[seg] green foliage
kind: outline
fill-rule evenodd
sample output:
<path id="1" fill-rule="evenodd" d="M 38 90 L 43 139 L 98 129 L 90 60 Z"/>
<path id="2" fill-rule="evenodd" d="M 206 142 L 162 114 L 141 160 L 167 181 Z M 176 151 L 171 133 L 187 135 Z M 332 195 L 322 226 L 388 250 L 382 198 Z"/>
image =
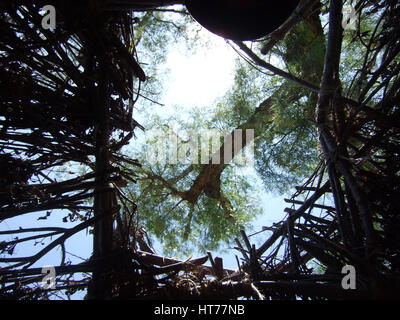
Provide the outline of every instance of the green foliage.
<path id="1" fill-rule="evenodd" d="M 307 80 L 315 79 L 319 79 L 322 73 L 324 64 L 325 46 L 325 40 L 319 25 L 311 25 L 311 23 L 303 22 L 295 26 L 294 30 L 287 35 L 284 40 L 275 52 L 281 56 L 286 63 L 292 73 L 303 77 Z"/>
<path id="2" fill-rule="evenodd" d="M 309 120 L 307 111 L 312 107 L 309 97 L 303 96 L 296 86 L 290 83 L 285 83 L 274 97 L 273 107 L 271 111 L 271 116 L 272 122 L 268 127 L 268 129 L 263 131 L 255 142 L 256 162 L 256 167 L 268 191 L 276 191 L 282 193 L 288 193 L 290 187 L 301 182 L 305 178 L 314 170 L 318 153 L 318 141 L 315 128 Z"/>
<path id="3" fill-rule="evenodd" d="M 230 243 L 235 236 L 239 235 L 239 230 L 247 225 L 261 210 L 257 195 L 257 190 L 240 167 L 233 165 L 226 166 L 221 177 L 221 185 L 222 193 L 230 202 L 232 219 L 226 219 L 221 202 L 217 199 L 212 198 L 202 193 L 194 205 L 183 199 L 176 191 L 181 192 L 189 190 L 202 168 L 202 164 L 193 164 L 149 163 L 146 158 L 149 149 L 157 149 L 160 143 L 160 139 L 149 139 L 133 156 L 139 159 L 143 166 L 138 172 L 139 178 L 137 183 L 129 186 L 131 192 L 134 196 L 138 207 L 137 213 L 139 222 L 144 225 L 147 231 L 154 236 L 163 244 L 165 253 L 186 255 L 195 249 L 204 252 L 217 249 L 224 243 Z M 184 133 L 200 134 L 212 128 L 212 123 L 198 111 L 194 111 L 188 119 L 182 120 L 175 116 L 168 119 L 165 123 L 174 123 L 185 127 L 178 129 L 179 134 Z M 168 137 L 170 128 L 166 125 L 159 125 L 160 117 L 154 116 L 149 122 L 153 124 L 149 127 L 149 131 L 157 128 Z M 178 148 L 189 142 L 179 141 Z M 173 251 L 179 247 L 179 253 Z"/>

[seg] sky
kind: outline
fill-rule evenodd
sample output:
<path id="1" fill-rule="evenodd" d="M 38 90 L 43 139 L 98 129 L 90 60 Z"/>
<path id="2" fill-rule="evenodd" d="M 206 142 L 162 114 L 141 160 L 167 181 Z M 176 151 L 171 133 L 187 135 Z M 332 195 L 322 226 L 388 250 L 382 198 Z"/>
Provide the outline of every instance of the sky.
<path id="1" fill-rule="evenodd" d="M 222 96 L 229 88 L 233 82 L 233 73 L 236 55 L 230 46 L 228 46 L 225 40 L 211 34 L 208 39 L 211 43 L 209 48 L 199 48 L 195 55 L 188 56 L 183 52 L 183 48 L 177 48 L 168 55 L 167 64 L 171 70 L 171 74 L 167 83 L 163 102 L 168 106 L 175 104 L 189 108 L 195 106 L 202 108 L 210 107 L 215 98 Z M 203 32 L 208 32 L 204 29 Z"/>

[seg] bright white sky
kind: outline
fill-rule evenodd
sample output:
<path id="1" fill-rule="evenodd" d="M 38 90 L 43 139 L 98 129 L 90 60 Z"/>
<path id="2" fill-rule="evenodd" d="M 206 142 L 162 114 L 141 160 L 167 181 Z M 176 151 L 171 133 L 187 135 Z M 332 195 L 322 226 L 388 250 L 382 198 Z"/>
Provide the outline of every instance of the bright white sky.
<path id="1" fill-rule="evenodd" d="M 213 100 L 218 97 L 223 95 L 233 83 L 233 73 L 236 55 L 230 46 L 223 39 L 211 34 L 209 37 L 210 44 L 209 48 L 199 48 L 195 54 L 190 56 L 178 48 L 170 53 L 167 60 L 167 65 L 171 70 L 169 80 L 165 87 L 165 95 L 163 102 L 169 104 L 176 104 L 187 107 L 206 107 L 212 104 Z M 203 33 L 208 32 L 203 29 Z"/>

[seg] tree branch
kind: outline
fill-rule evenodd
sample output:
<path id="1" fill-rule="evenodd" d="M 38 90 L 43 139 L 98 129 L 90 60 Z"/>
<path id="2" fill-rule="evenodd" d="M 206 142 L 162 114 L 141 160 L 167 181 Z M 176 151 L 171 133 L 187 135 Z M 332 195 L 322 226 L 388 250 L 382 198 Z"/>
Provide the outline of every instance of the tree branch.
<path id="1" fill-rule="evenodd" d="M 259 57 L 248 47 L 242 42 L 238 41 L 234 41 L 235 44 L 239 46 L 240 49 L 244 52 L 258 65 L 290 81 L 292 81 L 299 85 L 308 89 L 314 92 L 319 92 L 319 87 L 295 76 L 276 67 L 267 62 Z"/>

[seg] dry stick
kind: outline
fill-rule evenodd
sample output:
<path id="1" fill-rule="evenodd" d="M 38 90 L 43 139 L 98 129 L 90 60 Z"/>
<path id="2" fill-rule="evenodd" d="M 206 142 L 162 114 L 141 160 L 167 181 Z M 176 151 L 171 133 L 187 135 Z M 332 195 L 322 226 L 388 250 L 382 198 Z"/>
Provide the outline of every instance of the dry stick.
<path id="1" fill-rule="evenodd" d="M 326 266 L 336 271 L 340 271 L 341 262 L 337 260 L 334 256 L 331 255 L 326 253 L 326 247 L 310 241 L 307 242 L 301 239 L 298 239 L 296 243 L 299 247 L 309 253 L 315 258 Z"/>
<path id="2" fill-rule="evenodd" d="M 250 284 L 251 287 L 255 293 L 257 298 L 259 299 L 257 300 L 265 300 L 265 298 L 262 294 L 254 284 L 253 282 L 251 283 Z"/>
<path id="3" fill-rule="evenodd" d="M 249 252 L 251 252 L 251 245 L 249 240 L 244 230 L 242 229 L 241 228 L 240 232 L 244 241 L 245 244 L 247 248 L 248 253 Z"/>
<path id="4" fill-rule="evenodd" d="M 350 214 L 351 225 L 354 237 L 354 241 L 355 241 L 354 245 L 358 248 L 362 246 L 362 236 L 363 232 L 362 228 L 360 224 L 360 219 L 357 213 L 357 206 L 355 202 L 352 194 L 346 182 L 345 183 L 345 192 L 347 199 L 348 206 Z"/>
<path id="5" fill-rule="evenodd" d="M 82 84 L 76 80 L 80 78 L 78 69 L 68 55 L 66 51 L 62 49 L 56 36 L 49 30 L 42 28 L 41 31 L 45 36 L 47 41 L 43 40 L 36 32 L 31 33 L 36 37 L 34 38 L 38 39 L 42 43 L 50 42 L 55 47 L 56 51 L 54 53 L 53 47 L 49 46 L 50 51 L 46 50 L 50 54 L 52 53 L 54 57 L 58 58 L 56 54 L 57 52 L 60 56 L 60 60 L 64 63 L 64 67 L 70 71 L 70 75 L 74 82 L 79 85 Z M 19 9 L 25 12 L 27 16 L 30 15 L 32 21 L 35 25 L 40 26 L 42 18 L 35 8 L 30 3 L 29 10 L 25 11 L 21 6 Z M 27 30 L 33 30 L 32 28 L 28 27 Z M 26 18 L 27 24 L 30 23 Z"/>
<path id="6" fill-rule="evenodd" d="M 329 206 L 318 204 L 314 204 L 313 203 L 312 208 L 317 208 L 324 209 L 330 211 L 336 210 L 335 209 L 335 207 Z M 284 201 L 288 203 L 297 204 L 303 204 L 303 201 L 301 201 L 290 199 L 286 199 L 285 197 Z"/>
<path id="7" fill-rule="evenodd" d="M 323 245 L 325 248 L 330 250 L 335 253 L 339 253 L 340 254 L 359 265 L 361 265 L 364 261 L 351 251 L 349 250 L 339 243 L 334 241 L 338 239 L 335 236 L 333 239 L 329 239 L 326 235 L 318 235 L 312 231 L 307 229 L 303 226 L 301 226 L 301 231 L 303 238 L 304 236 L 310 239 L 314 239 L 316 243 Z"/>
<path id="8" fill-rule="evenodd" d="M 353 91 L 358 88 L 358 92 L 359 94 L 362 86 L 361 83 L 365 80 L 366 76 L 367 66 L 369 55 L 370 54 L 372 50 L 371 49 L 373 45 L 374 39 L 379 26 L 387 12 L 383 12 L 375 26 L 375 28 L 370 38 L 368 45 L 366 45 L 361 41 L 364 44 L 364 47 L 366 47 L 366 51 L 364 56 L 364 60 L 362 68 L 356 72 L 354 77 L 349 87 L 348 92 L 349 94 L 350 92 L 351 87 L 352 88 L 358 74 L 360 73 L 360 75 L 357 81 L 356 86 L 355 85 L 352 91 Z M 380 50 L 376 50 L 376 51 L 373 58 L 371 59 L 376 59 L 376 57 Z M 360 39 L 361 40 L 361 36 Z"/>
<path id="9" fill-rule="evenodd" d="M 8 281 L 2 280 L 3 285 L 1 289 L 0 292 L 2 291 L 5 292 L 10 291 L 15 292 L 17 288 L 18 288 L 24 285 L 25 286 L 35 282 L 39 282 L 43 280 L 43 279 L 44 273 L 43 275 L 30 277 L 22 278 L 10 278 L 6 280 Z M 12 282 L 12 284 L 7 286 L 4 285 L 5 283 L 9 283 Z"/>
<path id="10" fill-rule="evenodd" d="M 88 181 L 86 182 L 82 182 L 72 185 L 67 185 L 62 189 L 57 191 L 53 191 L 50 193 L 65 193 L 69 192 L 82 190 L 84 191 L 89 189 L 93 189 L 96 186 L 97 182 L 95 181 Z M 112 182 L 116 181 L 119 177 L 118 176 L 116 177 L 108 177 L 107 182 Z M 32 185 L 33 187 L 35 186 L 33 185 Z"/>
<path id="11" fill-rule="evenodd" d="M 275 269 L 278 273 L 279 271 L 279 276 L 285 276 L 285 273 L 287 273 L 291 271 L 291 264 L 286 262 L 287 261 L 282 261 L 275 266 L 274 271 Z M 300 258 L 301 264 L 305 265 L 307 262 L 314 258 L 310 253 L 306 252 L 304 255 L 300 256 Z M 301 275 L 302 274 L 297 274 L 295 275 L 291 274 L 290 276 L 295 277 L 293 276 L 300 277 Z"/>
<path id="12" fill-rule="evenodd" d="M 54 289 L 50 288 L 44 289 L 46 288 L 42 287 L 35 288 L 35 292 L 54 292 L 53 294 L 57 296 L 57 297 L 61 299 L 66 300 L 55 293 L 55 292 L 59 292 L 64 290 L 73 289 L 84 288 L 88 286 L 90 281 L 84 280 L 80 283 L 72 284 L 60 286 L 58 286 L 55 288 Z"/>
<path id="13" fill-rule="evenodd" d="M 155 254 L 150 253 L 139 250 L 136 251 L 140 259 L 140 260 L 147 264 L 158 265 L 156 266 L 167 267 L 171 265 L 182 263 L 191 264 L 200 267 L 205 270 L 207 274 L 213 274 L 213 270 L 212 267 L 202 265 L 207 262 L 209 256 L 206 256 L 189 260 L 183 261 L 167 257 L 159 256 Z M 228 269 L 225 269 L 224 272 L 230 274 L 232 274 L 236 271 Z"/>
<path id="14" fill-rule="evenodd" d="M 323 194 L 329 190 L 330 186 L 328 182 L 327 182 L 319 189 L 308 199 L 293 213 L 292 212 L 292 216 L 293 222 L 305 213 L 304 212 L 318 200 Z M 279 228 L 274 231 L 270 238 L 266 241 L 264 243 L 261 247 L 257 249 L 257 256 L 260 257 L 284 232 L 286 228 L 286 224 L 282 224 Z"/>
<path id="15" fill-rule="evenodd" d="M 238 238 L 236 238 L 234 239 L 238 247 L 237 248 L 242 254 L 245 260 L 248 261 L 249 261 L 249 256 L 248 256 L 246 251 L 244 249 Z"/>
<path id="16" fill-rule="evenodd" d="M 145 264 L 143 262 L 142 256 L 136 256 L 137 260 L 141 263 L 143 269 L 147 271 L 151 272 L 152 275 L 159 275 L 174 272 L 172 273 L 176 273 L 182 270 L 187 270 L 187 268 L 191 266 L 198 265 L 198 262 L 197 264 L 191 263 L 195 260 L 189 260 L 192 258 L 189 258 L 185 261 L 181 261 L 171 264 L 159 267 L 156 267 Z M 206 259 L 201 261 L 206 261 L 207 259 L 206 257 Z M 205 271 L 205 274 L 207 274 L 207 271 Z M 215 273 L 214 270 L 213 273 Z M 198 260 L 200 259 L 195 259 Z M 198 266 L 201 267 L 203 266 Z"/>
<path id="17" fill-rule="evenodd" d="M 325 219 L 320 217 L 314 216 L 310 214 L 308 215 L 307 216 L 307 220 L 312 220 L 319 223 L 321 226 L 321 224 L 328 225 L 332 224 L 335 221 Z M 291 214 L 293 214 L 296 210 L 288 208 L 286 208 L 285 211 Z"/>
<path id="18" fill-rule="evenodd" d="M 92 192 L 83 195 L 67 196 L 60 199 L 34 206 L 34 205 L 19 209 L 13 208 L 7 208 L 7 210 L 3 210 L 0 213 L 0 220 L 3 220 L 21 215 L 31 212 L 41 211 L 54 209 L 61 208 L 66 208 L 62 205 L 69 203 L 80 200 L 83 200 L 93 196 L 96 193 Z"/>
<path id="19" fill-rule="evenodd" d="M 125 235 L 124 243 L 128 245 L 130 245 L 130 224 L 131 223 L 127 222 L 127 215 L 128 213 L 130 218 L 131 217 L 133 216 L 133 212 L 131 212 L 126 203 L 124 200 L 128 199 L 118 187 L 114 185 L 117 191 L 117 196 L 122 204 L 124 208 L 125 212 L 124 215 L 125 219 L 124 223 L 126 228 Z"/>
<path id="20" fill-rule="evenodd" d="M 333 93 L 337 91 L 340 86 L 339 78 L 339 67 L 342 39 L 342 28 L 341 24 L 342 12 L 342 0 L 332 0 L 330 5 L 329 22 L 329 28 L 327 48 L 325 58 L 324 69 L 319 94 L 316 120 L 317 124 L 322 124 L 326 122 L 329 109 L 330 102 L 333 96 Z"/>
<path id="21" fill-rule="evenodd" d="M 267 297 L 273 294 L 292 295 L 300 295 L 312 297 L 321 297 L 333 299 L 366 299 L 371 297 L 371 292 L 361 289 L 345 290 L 338 284 L 326 284 L 316 283 L 305 280 L 296 282 L 290 281 L 257 281 L 253 283 L 245 282 L 228 281 L 220 282 L 215 282 L 207 286 L 198 285 L 197 290 L 199 292 L 194 298 L 208 300 L 221 299 L 226 300 L 241 297 L 253 297 L 255 293 L 254 290 L 254 285 L 263 290 L 265 296 Z M 186 299 L 193 299 L 194 295 L 189 292 L 185 293 L 181 291 L 177 291 L 173 298 Z M 160 299 L 167 298 L 171 299 L 171 296 L 166 296 L 164 290 L 159 289 L 156 295 L 147 298 Z"/>
<path id="22" fill-rule="evenodd" d="M 329 179 L 331 183 L 332 191 L 333 196 L 336 209 L 336 215 L 338 223 L 339 229 L 344 245 L 348 248 L 354 247 L 353 234 L 349 228 L 350 222 L 347 215 L 346 205 L 340 183 L 334 165 L 332 161 L 328 160 L 328 167 L 327 167 Z"/>
<path id="23" fill-rule="evenodd" d="M 332 0 L 330 5 L 328 41 L 323 75 L 321 85 L 321 89 L 319 95 L 316 119 L 321 145 L 328 147 L 324 151 L 326 159 L 329 159 L 331 155 L 337 155 L 337 148 L 331 135 L 327 129 L 326 124 L 328 117 L 328 113 L 330 104 L 333 99 L 333 92 L 339 93 L 340 87 L 339 72 L 339 68 L 342 40 L 342 28 L 341 24 L 342 18 L 342 0 Z M 368 255 L 374 246 L 374 240 L 372 223 L 368 215 L 367 208 L 358 188 L 350 172 L 342 160 L 333 158 L 332 160 L 337 164 L 339 170 L 348 184 L 359 209 L 366 235 L 366 254 Z M 332 186 L 335 181 L 331 181 Z"/>
<path id="24" fill-rule="evenodd" d="M 342 159 L 338 158 L 337 157 L 336 164 L 339 170 L 343 176 L 352 194 L 359 211 L 359 213 L 362 223 L 365 235 L 366 235 L 366 253 L 367 258 L 371 254 L 374 249 L 375 245 L 375 233 L 373 227 L 372 221 L 368 211 L 368 208 L 358 186 L 351 173 L 347 166 Z M 321 128 L 320 132 L 323 140 L 326 144 L 327 148 L 331 155 L 336 153 L 336 149 L 332 141 L 333 139 L 330 135 L 326 128 Z M 330 157 L 329 153 L 327 156 Z"/>
<path id="25" fill-rule="evenodd" d="M 366 86 L 363 90 L 359 97 L 359 100 L 363 99 L 371 88 L 376 82 L 378 78 L 382 75 L 382 71 L 387 69 L 388 65 L 392 62 L 400 51 L 400 43 L 398 43 L 391 54 L 381 65 L 374 73 L 373 77 L 370 80 Z M 365 99 L 362 105 L 365 105 L 368 100 L 370 97 L 366 99 Z"/>
<path id="26" fill-rule="evenodd" d="M 214 260 L 215 264 L 217 277 L 218 279 L 222 279 L 224 277 L 223 266 L 223 259 L 220 257 L 216 257 Z"/>
<path id="27" fill-rule="evenodd" d="M 24 277 L 34 275 L 43 275 L 42 268 L 29 268 L 31 269 L 9 270 L 5 270 L 1 269 L 0 274 L 3 277 L 2 282 L 6 283 L 9 282 L 14 282 L 16 278 L 20 280 L 20 277 Z M 81 273 L 85 273 L 92 272 L 94 267 L 94 261 L 88 261 L 77 265 L 59 266 L 54 267 L 57 276 L 67 274 Z M 40 280 L 42 280 L 43 276 L 40 276 Z"/>
<path id="28" fill-rule="evenodd" d="M 51 250 L 58 245 L 60 245 L 66 241 L 69 238 L 78 232 L 92 225 L 96 220 L 104 218 L 105 214 L 99 216 L 95 218 L 95 217 L 89 219 L 72 228 L 66 230 L 63 235 L 58 238 L 48 245 L 43 249 L 36 254 L 32 256 L 26 257 L 8 258 L 0 259 L 0 262 L 5 262 L 1 260 L 7 259 L 7 262 L 16 262 L 21 261 L 17 264 L 20 265 L 28 264 L 22 269 L 24 270 L 28 269 L 28 268 L 42 257 Z M 9 269 L 15 266 L 11 266 L 10 267 L 6 267 L 3 269 Z"/>
<path id="29" fill-rule="evenodd" d="M 262 259 L 262 264 L 264 264 L 268 267 L 272 267 L 275 271 L 276 269 L 276 267 L 272 264 L 276 258 L 277 255 L 281 247 L 285 240 L 285 237 L 283 236 L 281 237 L 279 242 L 268 256 L 264 257 L 263 261 Z M 282 265 L 282 263 L 285 264 L 285 260 L 280 260 L 280 263 L 277 265 Z"/>
<path id="30" fill-rule="evenodd" d="M 45 238 L 54 236 L 59 234 L 63 232 L 61 231 L 56 231 L 49 233 L 36 235 L 24 238 L 14 240 L 7 242 L 6 243 L 7 246 L 24 242 L 42 238 L 43 239 Z M 5 259 L 7 259 L 6 257 Z"/>
<path id="31" fill-rule="evenodd" d="M 23 228 L 14 230 L 10 230 L 0 231 L 0 235 L 9 234 L 21 233 L 30 232 L 34 232 L 51 231 L 61 233 L 59 232 L 64 232 L 68 229 L 67 228 L 55 227 L 40 227 L 38 228 Z"/>
<path id="32" fill-rule="evenodd" d="M 249 272 L 253 280 L 260 280 L 261 277 L 263 277 L 263 271 L 257 255 L 256 252 L 255 244 L 253 244 L 250 251 L 250 261 L 248 262 Z"/>
<path id="33" fill-rule="evenodd" d="M 220 274 L 220 271 L 217 265 L 212 256 L 211 252 L 207 252 L 208 257 L 212 267 L 214 274 L 217 278 L 218 279 L 220 280 L 221 279 L 223 275 Z"/>
<path id="34" fill-rule="evenodd" d="M 317 189 L 316 187 L 312 187 L 300 186 L 295 186 L 295 187 L 298 192 L 307 191 L 316 191 Z"/>
<path id="35" fill-rule="evenodd" d="M 294 236 L 294 227 L 293 220 L 291 215 L 290 214 L 285 224 L 287 228 L 288 241 L 293 270 L 294 273 L 299 273 L 300 264 L 299 257 L 299 253 L 296 246 Z"/>
<path id="36" fill-rule="evenodd" d="M 367 103 L 369 101 L 385 86 L 388 84 L 393 77 L 398 76 L 398 75 L 400 71 L 400 63 L 399 63 L 389 76 L 376 87 L 371 93 L 361 104 L 361 106 L 365 106 Z M 381 72 L 380 75 L 382 74 Z M 400 48 L 400 46 L 398 47 Z M 398 50 L 400 51 L 400 49 Z"/>
<path id="37" fill-rule="evenodd" d="M 240 265 L 239 259 L 237 255 L 235 255 L 235 257 L 237 264 L 239 272 L 242 272 L 241 263 Z"/>

